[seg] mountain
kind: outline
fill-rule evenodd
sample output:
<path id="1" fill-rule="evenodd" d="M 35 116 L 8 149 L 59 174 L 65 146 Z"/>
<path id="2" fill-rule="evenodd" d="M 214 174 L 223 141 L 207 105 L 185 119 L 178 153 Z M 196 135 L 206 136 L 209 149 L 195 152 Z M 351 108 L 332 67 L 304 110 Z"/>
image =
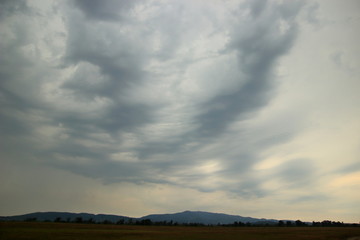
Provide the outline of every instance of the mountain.
<path id="1" fill-rule="evenodd" d="M 81 217 L 81 221 L 88 221 L 92 220 L 94 222 L 101 222 L 108 221 L 116 223 L 120 220 L 128 221 L 130 219 L 129 217 L 114 215 L 97 214 L 81 213 L 58 212 L 35 212 L 37 213 L 32 213 L 28 214 L 13 216 L 4 217 L 0 217 L 1 222 L 2 221 L 26 221 L 30 220 L 43 221 L 56 221 L 54 220 L 67 221 L 72 222 L 80 219 Z"/>
<path id="2" fill-rule="evenodd" d="M 44 221 L 62 221 L 75 222 L 80 220 L 84 222 L 102 222 L 107 221 L 115 223 L 119 221 L 130 222 L 130 218 L 132 222 L 146 220 L 150 220 L 153 222 L 170 222 L 182 224 L 198 223 L 207 225 L 230 224 L 237 222 L 263 224 L 269 223 L 274 224 L 279 221 L 272 219 L 261 219 L 248 217 L 244 217 L 236 215 L 231 215 L 220 213 L 216 213 L 197 211 L 184 211 L 184 212 L 169 214 L 153 214 L 141 217 L 142 218 L 132 218 L 124 216 L 97 214 L 79 213 L 57 212 L 39 212 L 22 215 L 4 217 L 0 217 L 0 221 L 27 221 L 31 220 Z"/>
<path id="3" fill-rule="evenodd" d="M 185 211 L 180 213 L 168 214 L 154 214 L 145 216 L 140 218 L 142 220 L 149 219 L 153 222 L 170 221 L 186 224 L 193 223 L 200 223 L 208 225 L 225 224 L 231 224 L 235 222 L 252 223 L 277 223 L 277 220 L 269 219 L 261 219 L 248 217 L 244 217 L 236 215 L 231 215 L 220 213 L 216 213 L 197 211 Z"/>

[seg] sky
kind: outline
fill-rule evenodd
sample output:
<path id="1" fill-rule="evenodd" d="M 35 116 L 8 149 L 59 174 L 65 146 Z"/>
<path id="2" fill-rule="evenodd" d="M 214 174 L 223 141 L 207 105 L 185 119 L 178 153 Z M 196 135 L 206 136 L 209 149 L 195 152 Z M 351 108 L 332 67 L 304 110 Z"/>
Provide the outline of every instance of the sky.
<path id="1" fill-rule="evenodd" d="M 170 213 L 192 210 L 216 212 L 245 216 L 308 221 L 334 220 L 348 222 L 360 222 L 360 2 L 356 0 L 282 1 L 248 0 L 234 1 L 166 0 L 77 0 L 61 1 L 39 0 L 30 1 L 1 0 L 0 8 L 0 215 L 5 216 L 41 211 L 61 211 L 115 214 L 136 217 L 154 213 Z"/>

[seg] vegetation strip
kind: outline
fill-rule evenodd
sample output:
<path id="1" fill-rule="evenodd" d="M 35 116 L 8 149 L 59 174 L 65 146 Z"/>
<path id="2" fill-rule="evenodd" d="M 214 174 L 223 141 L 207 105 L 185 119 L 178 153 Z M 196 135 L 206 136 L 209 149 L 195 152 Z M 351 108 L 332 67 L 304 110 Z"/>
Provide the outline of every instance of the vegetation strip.
<path id="1" fill-rule="evenodd" d="M 271 239 L 275 239 L 279 240 L 286 239 L 300 240 L 305 239 L 319 240 L 323 239 L 336 240 L 343 240 L 348 239 L 355 240 L 354 236 L 360 236 L 360 227 L 238 227 L 206 226 L 199 227 L 189 226 L 151 226 L 129 225 L 91 224 L 65 223 L 23 222 L 0 222 L 0 239 L 5 240 L 16 239 L 20 240 L 39 239 L 49 239 L 56 240 L 75 239 L 80 240 L 85 239 L 89 240 L 106 239 L 121 239 L 125 240 L 132 239 L 143 239 L 147 240 L 158 239 L 171 239 L 175 240 L 182 239 L 225 239 L 241 239 L 245 240 L 250 239 L 260 239 L 264 240 Z"/>

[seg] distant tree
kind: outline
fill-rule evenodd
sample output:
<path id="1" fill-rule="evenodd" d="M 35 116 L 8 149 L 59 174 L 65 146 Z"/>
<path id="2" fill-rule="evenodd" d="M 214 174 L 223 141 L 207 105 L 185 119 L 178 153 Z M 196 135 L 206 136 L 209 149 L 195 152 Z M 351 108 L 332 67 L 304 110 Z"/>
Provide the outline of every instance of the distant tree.
<path id="1" fill-rule="evenodd" d="M 56 217 L 54 221 L 55 222 L 62 222 L 62 218 L 60 217 Z"/>
<path id="2" fill-rule="evenodd" d="M 93 224 L 95 224 L 96 223 L 94 219 L 92 218 L 91 218 L 87 220 L 86 223 Z"/>
<path id="3" fill-rule="evenodd" d="M 338 222 L 332 222 L 332 225 L 334 226 L 341 227 L 339 226 L 344 226 L 344 223 L 342 222 L 336 221 Z"/>
<path id="4" fill-rule="evenodd" d="M 240 226 L 244 226 L 246 225 L 242 222 L 240 221 L 238 222 L 236 221 L 231 225 L 239 227 Z"/>
<path id="5" fill-rule="evenodd" d="M 328 220 L 325 220 L 321 222 L 321 226 L 325 227 L 324 226 L 326 227 L 329 226 L 333 225 L 332 224 L 332 222 Z"/>
<path id="6" fill-rule="evenodd" d="M 125 219 L 119 219 L 116 223 L 116 224 L 121 225 L 123 225 L 125 221 L 123 220 Z"/>
<path id="7" fill-rule="evenodd" d="M 296 220 L 295 223 L 296 226 L 304 226 L 305 224 L 305 223 L 299 220 Z"/>
<path id="8" fill-rule="evenodd" d="M 152 225 L 152 221 L 149 219 L 144 219 L 140 221 L 136 221 L 136 225 Z"/>
<path id="9" fill-rule="evenodd" d="M 291 221 L 286 221 L 286 226 L 288 226 L 288 227 L 293 225 Z"/>
<path id="10" fill-rule="evenodd" d="M 283 227 L 285 224 L 281 219 L 278 223 L 278 226 Z"/>
<path id="11" fill-rule="evenodd" d="M 83 221 L 82 217 L 76 217 L 75 219 L 75 223 L 83 223 Z"/>
<path id="12" fill-rule="evenodd" d="M 320 222 L 317 222 L 313 221 L 312 224 L 313 227 L 320 226 L 321 225 Z"/>
<path id="13" fill-rule="evenodd" d="M 35 218 L 28 218 L 24 220 L 27 222 L 36 222 L 37 220 L 37 218 L 33 217 Z"/>

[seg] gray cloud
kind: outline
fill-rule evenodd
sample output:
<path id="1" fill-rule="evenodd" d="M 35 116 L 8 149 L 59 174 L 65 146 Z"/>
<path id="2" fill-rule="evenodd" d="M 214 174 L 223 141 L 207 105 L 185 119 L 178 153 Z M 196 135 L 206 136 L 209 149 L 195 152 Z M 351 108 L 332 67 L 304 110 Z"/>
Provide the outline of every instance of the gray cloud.
<path id="1" fill-rule="evenodd" d="M 141 156 L 146 157 L 160 152 L 181 154 L 180 150 L 182 145 L 191 141 L 200 142 L 204 145 L 209 144 L 209 139 L 218 138 L 223 134 L 227 127 L 237 120 L 248 118 L 271 100 L 274 84 L 274 74 L 273 69 L 278 59 L 290 49 L 296 37 L 297 27 L 292 13 L 299 11 L 300 5 L 295 10 L 286 5 L 274 7 L 265 5 L 262 11 L 246 19 L 239 19 L 235 26 L 227 48 L 225 52 L 235 51 L 237 55 L 238 66 L 244 74 L 245 78 L 237 80 L 245 83 L 230 93 L 220 93 L 199 106 L 200 114 L 194 118 L 199 127 L 189 134 L 184 135 L 181 140 L 175 143 L 162 142 L 142 147 Z M 221 173 L 222 178 L 227 178 L 241 175 L 248 171 L 254 163 L 260 160 L 254 153 L 255 149 L 265 149 L 264 139 L 255 139 L 251 136 L 241 137 L 241 132 L 239 137 L 239 145 L 235 146 L 236 151 L 230 154 L 226 151 L 219 151 L 212 154 L 205 154 L 206 158 L 220 157 L 225 158 L 227 169 Z M 261 189 L 259 179 L 249 179 L 235 187 L 227 187 L 244 195 L 254 194 L 258 196 L 265 194 Z M 182 160 L 179 162 L 175 161 L 168 164 L 172 166 L 187 166 L 192 164 L 194 160 Z M 281 20 L 290 25 L 286 32 L 282 33 L 278 24 Z M 282 140 L 276 136 L 272 141 L 267 140 L 268 147 Z M 257 147 L 249 148 L 247 141 L 259 141 Z M 250 31 L 236 31 L 244 27 Z M 222 145 L 221 149 L 228 148 Z"/>
<path id="2" fill-rule="evenodd" d="M 287 162 L 281 165 L 278 169 L 276 175 L 283 181 L 287 184 L 294 187 L 298 187 L 300 185 L 311 185 L 314 180 L 314 168 L 312 165 L 313 161 L 306 159 L 295 159 Z"/>
<path id="3" fill-rule="evenodd" d="M 11 143 L 14 149 L 22 145 L 38 145 L 28 149 L 30 155 L 40 159 L 41 163 L 107 182 L 142 182 L 165 183 L 189 187 L 205 191 L 227 190 L 243 196 L 260 197 L 267 194 L 260 184 L 267 179 L 252 176 L 252 166 L 261 160 L 259 153 L 272 146 L 287 140 L 291 134 L 284 137 L 252 135 L 257 131 L 242 126 L 234 135 L 229 129 L 232 125 L 249 119 L 270 102 L 274 95 L 276 74 L 275 69 L 278 59 L 286 54 L 295 42 L 298 31 L 296 17 L 303 5 L 296 3 L 267 3 L 251 2 L 239 6 L 239 11 L 251 14 L 235 15 L 226 20 L 232 24 L 226 29 L 220 28 L 218 22 L 206 15 L 200 17 L 190 14 L 191 4 L 169 4 L 165 13 L 154 5 L 148 7 L 161 15 L 154 17 L 149 14 L 140 21 L 132 10 L 139 3 L 111 1 L 101 2 L 75 1 L 76 9 L 64 5 L 62 9 L 66 39 L 60 61 L 54 66 L 35 55 L 26 56 L 18 47 L 37 44 L 36 36 L 23 37 L 30 33 L 19 25 L 15 33 L 16 41 L 4 42 L 3 53 L 12 57 L 2 61 L 3 68 L 0 75 L 4 78 L 1 94 L 3 107 L 2 132 L 20 137 Z M 190 79 L 198 84 L 200 91 L 195 92 L 189 87 L 179 87 L 197 66 L 220 58 L 229 59 L 229 71 L 220 78 Z M 227 36 L 217 48 L 208 45 L 205 53 L 191 53 L 189 46 L 194 42 L 202 40 L 203 36 L 195 33 L 203 27 L 208 28 L 208 32 L 222 37 Z M 136 91 L 150 87 L 146 92 L 157 91 L 156 101 L 150 101 L 148 96 L 137 95 Z M 279 174 L 285 178 L 297 176 L 298 168 L 290 166 Z M 211 93 L 207 93 L 206 87 L 217 82 L 221 87 L 213 89 Z M 205 182 L 213 177 L 219 179 L 219 183 L 209 185 Z M 32 67 L 38 70 L 37 74 L 27 76 L 27 70 Z M 223 71 L 222 66 L 213 64 L 218 71 Z M 200 21 L 198 25 L 185 17 Z M 220 183 L 231 179 L 231 184 Z M 175 20 L 172 15 L 180 17 Z"/>
<path id="4" fill-rule="evenodd" d="M 341 169 L 337 169 L 339 170 L 335 171 L 335 173 L 353 173 L 359 171 L 360 171 L 360 163 L 358 162 L 356 162 L 351 164 L 347 166 L 346 166 Z"/>
<path id="5" fill-rule="evenodd" d="M 129 0 L 121 1 L 121 2 L 114 0 L 107 0 L 100 2 L 93 0 L 88 1 L 84 0 L 77 0 L 73 3 L 83 11 L 87 18 L 97 20 L 112 21 L 122 19 L 122 15 L 127 14 L 138 1 L 137 0 L 133 1 Z"/>
<path id="6" fill-rule="evenodd" d="M 0 2 L 0 20 L 4 19 L 2 18 L 10 17 L 14 14 L 18 13 L 19 12 L 26 12 L 28 9 L 26 3 L 26 1 L 20 0 L 5 0 Z"/>

